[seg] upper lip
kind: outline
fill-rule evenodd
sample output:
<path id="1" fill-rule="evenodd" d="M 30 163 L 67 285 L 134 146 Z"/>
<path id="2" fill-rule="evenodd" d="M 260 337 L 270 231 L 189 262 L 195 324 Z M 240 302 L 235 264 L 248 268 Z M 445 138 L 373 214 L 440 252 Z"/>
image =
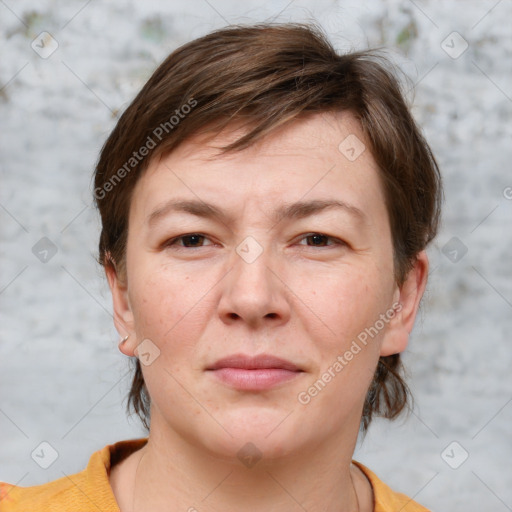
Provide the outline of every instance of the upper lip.
<path id="1" fill-rule="evenodd" d="M 248 356 L 241 354 L 235 354 L 218 360 L 212 365 L 206 368 L 208 370 L 215 370 L 223 368 L 256 369 L 283 369 L 291 371 L 302 371 L 301 369 L 291 362 L 271 355 L 265 354 L 254 356 Z"/>

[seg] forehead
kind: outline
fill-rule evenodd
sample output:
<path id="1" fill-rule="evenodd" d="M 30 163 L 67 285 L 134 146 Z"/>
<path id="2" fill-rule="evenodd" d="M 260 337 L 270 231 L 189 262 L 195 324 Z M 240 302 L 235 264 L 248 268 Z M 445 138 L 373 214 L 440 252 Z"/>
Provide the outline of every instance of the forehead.
<path id="1" fill-rule="evenodd" d="M 270 133 L 256 141 L 242 151 L 245 158 L 272 156 L 292 156 L 296 153 L 306 157 L 318 158 L 314 151 L 320 149 L 324 150 L 328 147 L 337 149 L 335 156 L 338 157 L 339 145 L 343 140 L 350 136 L 354 136 L 366 146 L 366 137 L 363 133 L 360 123 L 351 112 L 322 112 L 324 113 L 303 114 L 284 124 L 279 127 L 273 129 Z M 222 158 L 226 161 L 237 158 L 241 152 L 233 151 L 220 155 L 218 148 L 234 142 L 249 132 L 252 125 L 236 119 L 220 131 L 215 132 L 207 125 L 203 131 L 193 135 L 173 151 L 174 160 L 185 158 L 191 160 L 202 160 Z M 324 154 L 332 160 L 332 155 Z"/>
<path id="2" fill-rule="evenodd" d="M 137 184 L 131 211 L 135 210 L 138 216 L 146 216 L 173 196 L 207 201 L 228 207 L 247 209 L 249 204 L 258 205 L 263 209 L 273 210 L 274 205 L 296 202 L 300 199 L 308 200 L 340 198 L 364 211 L 373 204 L 377 207 L 375 213 L 382 213 L 384 198 L 379 176 L 379 171 L 367 144 L 358 120 L 348 112 L 315 114 L 302 117 L 280 127 L 242 151 L 235 151 L 220 155 L 218 148 L 231 143 L 247 133 L 247 126 L 235 122 L 213 137 L 209 134 L 197 134 L 178 146 L 172 153 L 152 162 Z"/>

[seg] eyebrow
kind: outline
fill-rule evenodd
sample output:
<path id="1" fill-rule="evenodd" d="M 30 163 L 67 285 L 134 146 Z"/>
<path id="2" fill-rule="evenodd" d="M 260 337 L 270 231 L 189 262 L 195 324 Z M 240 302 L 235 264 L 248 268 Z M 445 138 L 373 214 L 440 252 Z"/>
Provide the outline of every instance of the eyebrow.
<path id="1" fill-rule="evenodd" d="M 319 200 L 301 201 L 283 205 L 276 210 L 273 215 L 273 220 L 277 223 L 283 220 L 297 220 L 321 213 L 326 210 L 335 209 L 343 210 L 355 218 L 360 222 L 366 222 L 367 218 L 363 211 L 356 207 L 341 200 L 329 199 Z M 199 200 L 177 199 L 172 199 L 157 208 L 147 216 L 146 223 L 150 226 L 152 226 L 164 217 L 172 213 L 185 213 L 204 218 L 218 218 L 225 222 L 230 221 L 230 216 L 220 208 L 212 204 Z"/>

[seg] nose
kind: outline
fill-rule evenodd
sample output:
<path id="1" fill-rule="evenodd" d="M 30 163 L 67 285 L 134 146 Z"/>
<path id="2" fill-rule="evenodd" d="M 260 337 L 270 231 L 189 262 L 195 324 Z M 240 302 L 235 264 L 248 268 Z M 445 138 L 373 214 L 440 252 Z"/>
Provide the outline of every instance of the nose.
<path id="1" fill-rule="evenodd" d="M 218 308 L 219 316 L 225 324 L 244 323 L 252 329 L 267 326 L 277 326 L 286 323 L 290 317 L 289 292 L 276 260 L 268 250 L 264 250 L 254 259 L 255 255 L 261 250 L 261 245 L 255 254 L 256 249 L 253 242 L 248 252 L 244 252 L 244 247 L 239 246 L 233 255 L 230 271 L 222 281 L 222 294 Z"/>

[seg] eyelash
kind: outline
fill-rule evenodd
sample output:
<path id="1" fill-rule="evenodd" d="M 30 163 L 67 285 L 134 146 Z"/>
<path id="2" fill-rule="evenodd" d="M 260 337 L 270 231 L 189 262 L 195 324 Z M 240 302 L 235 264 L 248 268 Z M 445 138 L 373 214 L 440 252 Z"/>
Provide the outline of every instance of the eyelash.
<path id="1" fill-rule="evenodd" d="M 189 233 L 171 239 L 167 241 L 162 245 L 165 247 L 177 247 L 180 249 L 191 249 L 204 247 L 205 246 L 188 247 L 177 245 L 177 241 L 192 237 L 201 237 L 207 239 L 208 237 L 200 233 Z M 306 239 L 313 236 L 319 236 L 324 237 L 334 242 L 333 244 L 326 246 L 316 246 L 314 245 L 306 247 L 322 247 L 343 246 L 347 245 L 344 241 L 328 235 L 318 232 L 312 232 L 304 235 L 301 239 L 302 240 Z"/>

